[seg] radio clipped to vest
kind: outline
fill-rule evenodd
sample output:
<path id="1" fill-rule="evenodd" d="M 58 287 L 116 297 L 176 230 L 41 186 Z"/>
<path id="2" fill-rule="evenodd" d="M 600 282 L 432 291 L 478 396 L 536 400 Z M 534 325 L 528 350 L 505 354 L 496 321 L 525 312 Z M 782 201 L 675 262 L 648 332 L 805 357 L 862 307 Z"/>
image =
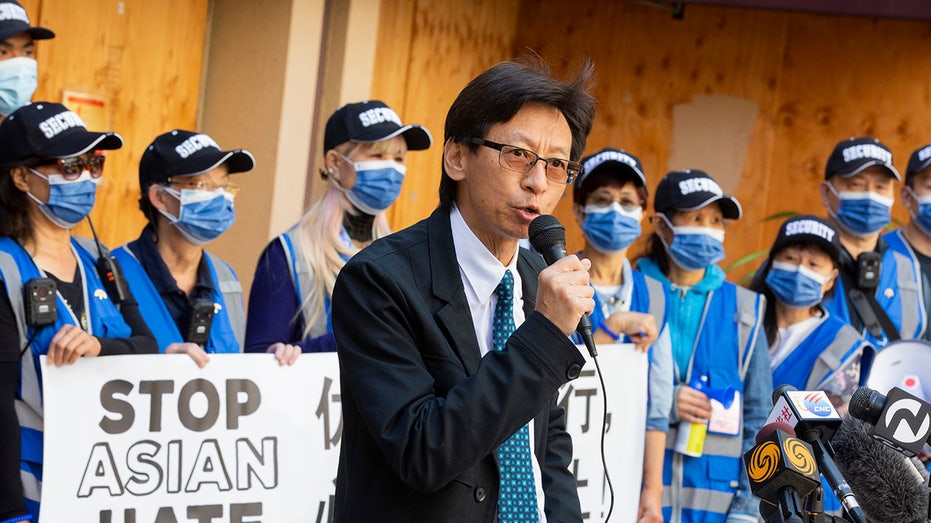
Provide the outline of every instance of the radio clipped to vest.
<path id="1" fill-rule="evenodd" d="M 195 343 L 203 347 L 208 341 L 210 337 L 210 332 L 215 312 L 215 306 L 212 301 L 204 300 L 200 300 L 193 305 L 184 332 L 184 338 L 185 342 Z"/>
<path id="2" fill-rule="evenodd" d="M 89 215 L 87 221 L 93 235 L 97 250 L 97 261 L 95 266 L 98 276 L 111 300 L 118 308 L 123 302 L 127 300 L 130 294 L 127 281 L 123 275 L 121 267 L 115 257 L 100 243 L 96 232 Z"/>

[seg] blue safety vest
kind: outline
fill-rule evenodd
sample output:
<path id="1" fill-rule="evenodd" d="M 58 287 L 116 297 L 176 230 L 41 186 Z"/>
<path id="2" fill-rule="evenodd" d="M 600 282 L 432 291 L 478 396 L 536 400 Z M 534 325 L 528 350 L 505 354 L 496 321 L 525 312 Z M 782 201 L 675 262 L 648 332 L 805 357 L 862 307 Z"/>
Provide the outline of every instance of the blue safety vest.
<path id="1" fill-rule="evenodd" d="M 47 354 L 49 345 L 54 335 L 65 325 L 82 326 L 59 293 L 56 297 L 57 313 L 55 324 L 39 328 L 38 332 L 26 325 L 23 285 L 31 279 L 46 276 L 22 247 L 9 237 L 0 237 L 0 275 L 5 285 L 17 322 L 20 345 L 24 346 L 31 336 L 36 335 L 21 359 L 21 374 L 15 406 L 21 432 L 21 474 L 27 508 L 33 516 L 33 521 L 38 521 L 39 503 L 41 491 L 43 454 L 43 421 L 42 386 L 39 356 Z M 91 240 L 72 237 L 71 241 L 84 289 L 84 308 L 87 318 L 87 332 L 99 338 L 129 338 L 132 331 L 108 295 L 96 272 L 97 248 Z"/>
<path id="2" fill-rule="evenodd" d="M 678 425 L 671 426 L 668 434 L 663 473 L 663 516 L 665 521 L 688 523 L 713 523 L 724 522 L 738 486 L 742 463 L 743 424 L 738 434 L 729 436 L 708 433 L 705 440 L 703 455 L 699 457 L 688 456 L 672 451 L 677 438 Z M 710 293 L 706 300 L 686 379 L 687 384 L 693 377 L 708 376 L 710 386 L 716 388 L 733 387 L 744 401 L 744 380 L 757 338 L 761 334 L 765 300 L 764 296 L 724 281 L 720 288 Z M 679 291 L 667 289 L 671 294 Z M 667 301 L 674 299 L 667 294 Z"/>
<path id="3" fill-rule="evenodd" d="M 204 348 L 207 353 L 241 353 L 245 331 L 245 316 L 241 284 L 230 267 L 223 261 L 204 251 L 205 258 L 214 286 L 213 299 L 215 312 L 211 326 L 209 340 Z M 128 244 L 114 250 L 113 254 L 119 262 L 132 293 L 139 304 L 140 311 L 158 343 L 159 351 L 163 353 L 169 344 L 184 342 L 183 336 L 150 278 L 134 253 Z"/>
<path id="4" fill-rule="evenodd" d="M 922 339 L 927 328 L 926 322 L 927 314 L 923 285 L 923 278 L 920 263 L 912 249 L 902 234 L 901 228 L 882 236 L 888 245 L 883 261 L 884 269 L 888 258 L 894 261 L 898 290 L 881 287 L 877 292 L 877 302 L 886 310 L 895 326 L 899 329 L 902 339 Z"/>
<path id="5" fill-rule="evenodd" d="M 666 297 L 661 283 L 652 278 L 646 277 L 641 271 L 631 270 L 631 274 L 633 286 L 631 296 L 630 311 L 642 313 L 648 313 L 654 316 L 658 331 L 662 331 L 665 319 L 665 303 Z M 595 305 L 590 317 L 593 328 L 597 329 L 599 324 L 606 319 L 606 308 L 596 293 L 594 297 Z M 579 344 L 584 343 L 578 333 L 574 333 L 570 336 L 574 343 Z M 626 343 L 631 342 L 626 335 L 622 335 L 621 342 Z"/>
<path id="6" fill-rule="evenodd" d="M 904 339 L 920 338 L 924 331 L 925 314 L 923 302 L 921 298 L 921 286 L 920 271 L 916 262 L 912 262 L 909 255 L 901 251 L 909 249 L 900 243 L 902 239 L 894 232 L 882 237 L 890 244 L 883 254 L 881 263 L 880 280 L 875 295 L 877 301 Z M 835 281 L 833 292 L 825 296 L 822 305 L 832 316 L 849 324 L 852 314 L 848 307 L 845 288 L 842 280 L 839 276 Z M 874 338 L 865 327 L 862 336 L 879 350 L 888 344 L 889 340 L 884 336 L 880 339 Z"/>

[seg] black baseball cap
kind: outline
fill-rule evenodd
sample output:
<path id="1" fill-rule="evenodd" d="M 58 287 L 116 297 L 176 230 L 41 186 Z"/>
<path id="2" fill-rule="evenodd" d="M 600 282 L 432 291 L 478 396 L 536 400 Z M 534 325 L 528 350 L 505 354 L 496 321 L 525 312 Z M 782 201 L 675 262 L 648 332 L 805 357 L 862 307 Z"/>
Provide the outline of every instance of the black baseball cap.
<path id="1" fill-rule="evenodd" d="M 906 170 L 906 180 L 907 180 L 916 174 L 923 171 L 931 165 L 931 143 L 930 143 L 912 152 Z"/>
<path id="2" fill-rule="evenodd" d="M 380 100 L 370 100 L 345 105 L 336 110 L 327 121 L 324 139 L 324 153 L 347 141 L 364 142 L 377 142 L 389 139 L 400 134 L 404 136 L 409 151 L 428 149 L 432 143 L 432 136 L 425 127 L 415 124 L 404 125 L 397 113 Z"/>
<path id="3" fill-rule="evenodd" d="M 689 170 L 670 172 L 662 179 L 657 187 L 654 198 L 654 211 L 661 213 L 669 211 L 690 211 L 700 209 L 714 202 L 719 202 L 724 218 L 737 220 L 742 216 L 742 210 L 740 204 L 733 196 L 725 195 L 718 183 L 702 170 Z"/>
<path id="4" fill-rule="evenodd" d="M 800 215 L 791 217 L 784 221 L 772 246 L 769 255 L 770 259 L 786 246 L 799 243 L 804 244 L 815 244 L 825 251 L 836 263 L 840 263 L 841 250 L 840 237 L 835 227 L 829 222 L 819 217 L 812 215 Z"/>
<path id="5" fill-rule="evenodd" d="M 123 141 L 120 135 L 112 132 L 92 132 L 87 130 L 86 125 L 80 117 L 63 105 L 49 102 L 33 102 L 16 110 L 0 123 L 0 166 L 9 167 L 24 163 L 33 158 L 66 158 L 80 155 L 93 150 L 110 150 L 122 147 Z"/>
<path id="6" fill-rule="evenodd" d="M 225 163 L 230 174 L 248 171 L 254 168 L 255 162 L 254 156 L 248 151 L 244 149 L 223 150 L 212 138 L 205 134 L 177 129 L 160 135 L 147 147 L 140 160 L 139 169 L 140 186 L 144 188 L 157 183 L 162 183 L 175 176 L 192 176 L 205 173 Z"/>
<path id="7" fill-rule="evenodd" d="M 602 173 L 610 173 L 619 176 L 623 174 L 633 174 L 635 184 L 646 187 L 646 180 L 640 160 L 634 155 L 623 150 L 611 148 L 605 148 L 593 154 L 585 157 L 581 161 L 583 167 L 582 174 L 576 179 L 573 185 L 573 194 L 577 203 L 581 195 L 587 194 L 584 186 L 586 181 L 592 179 L 593 174 Z"/>
<path id="8" fill-rule="evenodd" d="M 901 177 L 893 164 L 893 156 L 891 150 L 876 138 L 868 137 L 851 138 L 838 142 L 828 160 L 825 171 L 825 180 L 834 175 L 839 175 L 845 178 L 852 176 L 871 166 L 876 165 L 882 166 L 897 180 L 901 181 Z"/>
<path id="9" fill-rule="evenodd" d="M 54 38 L 55 34 L 51 30 L 41 27 L 35 27 L 31 26 L 26 10 L 16 0 L 0 0 L 0 40 L 4 40 L 20 33 L 27 33 L 35 40 L 49 39 Z"/>

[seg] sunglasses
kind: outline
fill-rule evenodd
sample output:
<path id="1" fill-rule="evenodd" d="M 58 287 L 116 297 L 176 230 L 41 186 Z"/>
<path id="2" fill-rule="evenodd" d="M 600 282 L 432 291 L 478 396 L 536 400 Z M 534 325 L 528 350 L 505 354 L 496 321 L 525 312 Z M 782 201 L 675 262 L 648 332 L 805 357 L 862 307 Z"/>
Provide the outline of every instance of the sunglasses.
<path id="1" fill-rule="evenodd" d="M 40 161 L 37 165 L 40 166 L 52 165 L 56 166 L 65 180 L 72 181 L 80 177 L 84 171 L 88 171 L 93 179 L 102 176 L 105 157 L 100 151 L 90 156 L 81 156 L 66 158 L 51 158 Z"/>

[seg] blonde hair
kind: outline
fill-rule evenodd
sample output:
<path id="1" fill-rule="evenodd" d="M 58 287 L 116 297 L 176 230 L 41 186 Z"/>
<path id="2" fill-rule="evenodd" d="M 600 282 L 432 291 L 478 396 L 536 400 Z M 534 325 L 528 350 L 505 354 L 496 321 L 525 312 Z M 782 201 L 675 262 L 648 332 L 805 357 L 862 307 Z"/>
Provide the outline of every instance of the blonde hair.
<path id="1" fill-rule="evenodd" d="M 345 261 L 359 250 L 353 246 L 347 247 L 340 235 L 345 214 L 358 212 L 343 194 L 346 189 L 341 189 L 333 178 L 329 178 L 330 185 L 323 197 L 309 207 L 298 223 L 295 248 L 302 254 L 295 263 L 308 263 L 307 270 L 311 276 L 312 286 L 308 289 L 302 289 L 304 295 L 299 297 L 301 304 L 295 320 L 302 315 L 306 319 L 302 337 L 307 338 L 321 316 L 326 314 L 326 301 L 332 294 L 336 278 Z M 386 148 L 388 141 L 371 143 L 347 142 L 333 148 L 344 156 L 349 156 L 357 147 Z M 373 222 L 372 240 L 385 236 L 391 232 L 384 214 L 380 212 Z"/>

